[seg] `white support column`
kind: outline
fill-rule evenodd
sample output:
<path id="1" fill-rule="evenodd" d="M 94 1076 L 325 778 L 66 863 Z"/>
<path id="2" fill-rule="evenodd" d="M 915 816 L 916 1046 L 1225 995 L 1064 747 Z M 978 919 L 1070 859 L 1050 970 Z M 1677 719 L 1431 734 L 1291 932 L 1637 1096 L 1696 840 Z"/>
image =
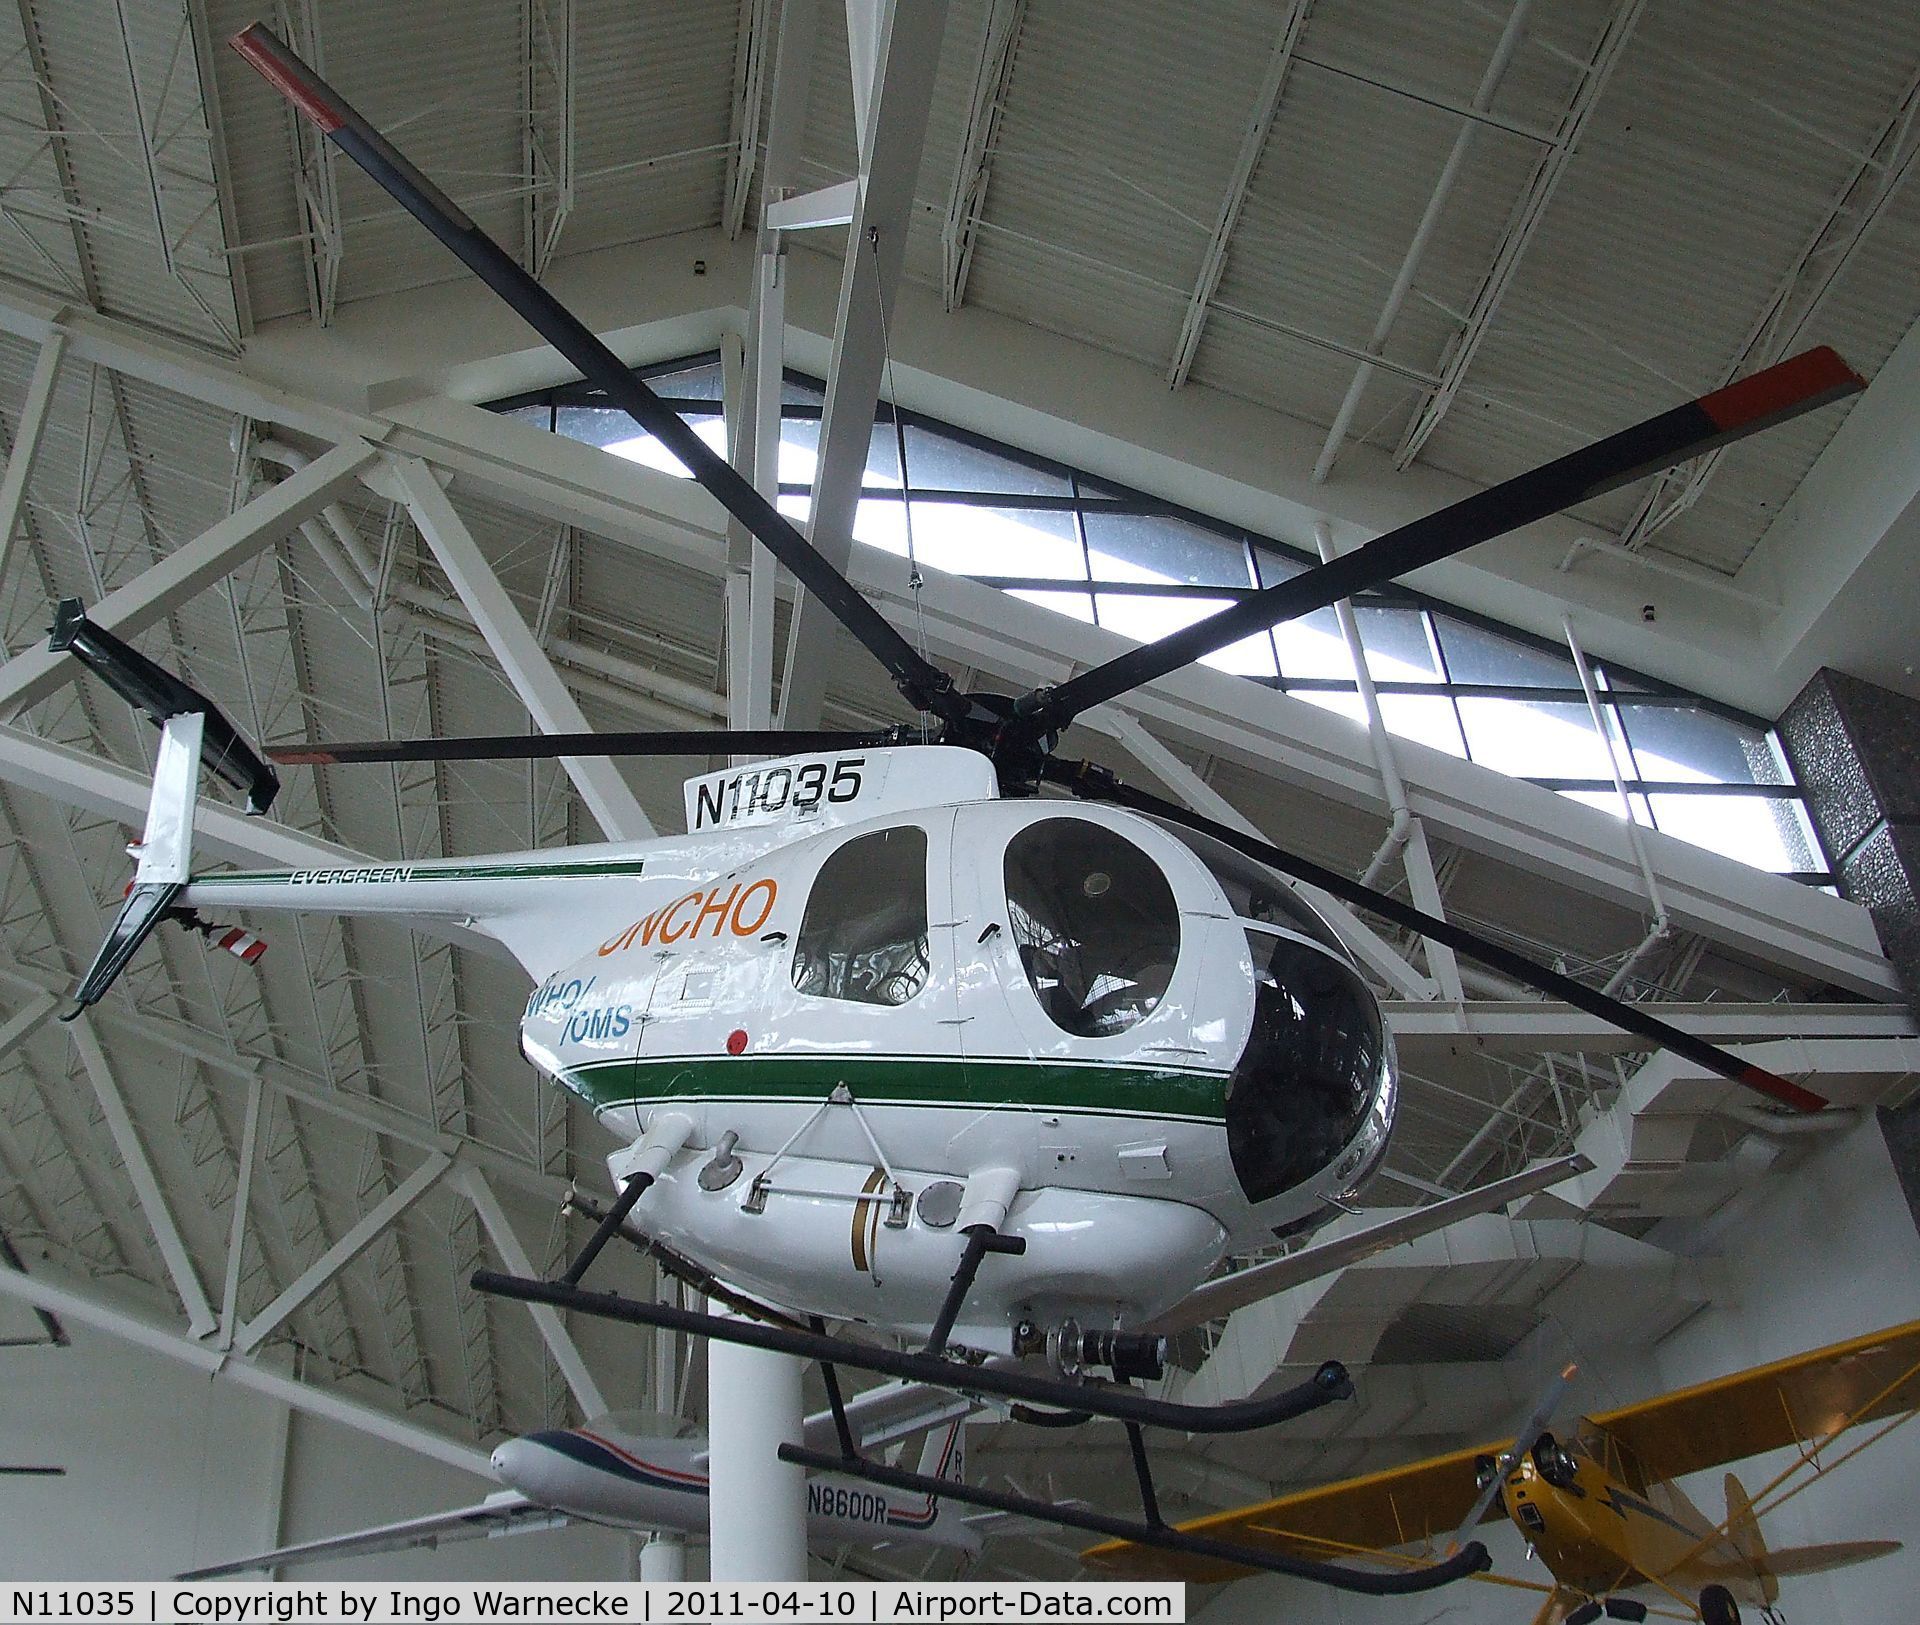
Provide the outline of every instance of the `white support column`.
<path id="1" fill-rule="evenodd" d="M 946 0 L 914 0 L 903 6 L 884 0 L 880 7 L 870 110 L 861 131 L 859 200 L 849 227 L 825 407 L 823 413 L 808 538 L 824 558 L 844 573 L 851 554 L 851 533 L 866 468 L 885 355 L 885 324 L 898 286 L 947 9 Z M 835 623 L 802 596 L 796 597 L 788 638 L 780 716 L 787 727 L 818 726 Z M 866 0 L 849 0 L 850 27 L 855 7 Z M 860 82 L 856 41 L 856 90 Z"/>
<path id="2" fill-rule="evenodd" d="M 539 645 L 430 469 L 415 458 L 392 459 L 392 475 L 417 526 L 535 722 L 546 733 L 591 731 L 577 704 Z M 598 823 L 612 840 L 639 840 L 653 837 L 655 830 L 630 789 L 606 757 L 563 757 L 560 762 Z"/>
<path id="3" fill-rule="evenodd" d="M 27 1275 L 0 1268 L 0 1295 L 26 1302 L 78 1324 L 86 1325 L 198 1370 L 268 1396 L 291 1407 L 384 1440 L 484 1479 L 491 1477 L 486 1452 L 367 1404 L 343 1397 L 336 1390 L 314 1386 L 266 1366 L 210 1348 L 94 1296 L 89 1290 L 56 1282 L 43 1272 Z"/>
<path id="4" fill-rule="evenodd" d="M 802 1393 L 803 1362 L 794 1357 L 715 1340 L 708 1343 L 710 1574 L 714 1581 L 781 1581 L 807 1578 L 805 1471 L 777 1458 L 779 1444 L 801 1441 L 804 1416 Z M 714 1313 L 727 1313 L 717 1305 L 709 1304 Z"/>
<path id="5" fill-rule="evenodd" d="M 1392 828 L 1362 878 L 1364 883 L 1372 885 L 1397 847 L 1415 906 L 1428 914 L 1444 918 L 1439 887 L 1422 821 L 1412 814 L 1392 737 L 1385 726 L 1364 646 L 1350 600 L 1342 599 L 1333 605 L 1366 717 L 1369 746 L 1381 777 L 1383 791 L 1393 815 Z M 1446 945 L 1426 938 L 1422 943 L 1428 969 L 1443 998 L 1456 1005 L 1464 1005 L 1465 996 L 1454 951 Z M 1317 547 L 1324 563 L 1336 557 L 1330 527 L 1324 520 L 1314 525 Z"/>
<path id="6" fill-rule="evenodd" d="M 595 1380 L 556 1310 L 547 1305 L 528 1305 L 528 1310 L 583 1412 L 588 1417 L 603 1415 L 609 1408 Z M 458 1177 L 508 1272 L 526 1278 L 539 1276 L 485 1178 L 476 1167 L 461 1167 Z"/>
<path id="7" fill-rule="evenodd" d="M 200 1339 L 216 1329 L 217 1322 L 180 1232 L 155 1175 L 143 1143 L 129 1115 L 122 1093 L 86 1016 L 74 1020 L 68 1029 L 96 1094 L 144 1216 L 176 1290 L 186 1310 L 189 1336 Z"/>
<path id="8" fill-rule="evenodd" d="M 452 1158 L 436 1151 L 387 1194 L 245 1326 L 239 1328 L 233 1345 L 240 1354 L 251 1354 L 281 1323 L 294 1314 L 424 1196 L 450 1167 Z"/>
<path id="9" fill-rule="evenodd" d="M 648 1583 L 678 1583 L 686 1579 L 686 1546 L 684 1537 L 676 1533 L 656 1532 L 646 1538 L 640 1548 L 638 1566 L 640 1581 Z"/>
<path id="10" fill-rule="evenodd" d="M 1079 720 L 1113 737 L 1167 788 L 1200 814 L 1232 827 L 1259 841 L 1268 837 L 1134 719 L 1109 704 L 1086 714 Z M 1436 989 L 1393 948 L 1360 920 L 1345 903 L 1309 885 L 1298 883 L 1298 891 L 1331 922 L 1351 951 L 1405 998 L 1432 1000 Z"/>
<path id="11" fill-rule="evenodd" d="M 89 609 L 89 617 L 99 626 L 129 639 L 256 555 L 328 505 L 375 456 L 371 445 L 353 438 L 267 490 Z M 58 690 L 80 669 L 71 656 L 38 646 L 16 655 L 0 667 L 0 716 L 10 718 Z"/>
<path id="12" fill-rule="evenodd" d="M 776 206 L 788 196 L 799 177 L 817 26 L 817 0 L 785 0 L 761 25 L 771 29 L 772 87 L 768 106 L 762 188 L 763 216 L 758 232 L 737 403 L 731 403 L 733 438 L 730 448 L 733 463 L 768 500 L 777 500 L 785 339 L 786 247 L 785 234 L 771 223 Z M 772 726 L 774 606 L 779 574 L 775 560 L 734 520 L 728 522 L 728 720 L 730 727 L 762 729 Z"/>
<path id="13" fill-rule="evenodd" d="M 524 264 L 535 277 L 542 277 L 552 261 L 562 232 L 576 201 L 575 26 L 573 0 L 528 0 L 524 10 L 525 89 L 527 109 L 523 135 L 523 158 L 529 190 L 523 220 Z"/>
<path id="14" fill-rule="evenodd" d="M 38 452 L 67 339 L 63 330 L 55 329 L 41 345 L 9 450 L 4 476 L 0 476 L 0 583 L 4 583 L 11 557 L 28 477 Z"/>

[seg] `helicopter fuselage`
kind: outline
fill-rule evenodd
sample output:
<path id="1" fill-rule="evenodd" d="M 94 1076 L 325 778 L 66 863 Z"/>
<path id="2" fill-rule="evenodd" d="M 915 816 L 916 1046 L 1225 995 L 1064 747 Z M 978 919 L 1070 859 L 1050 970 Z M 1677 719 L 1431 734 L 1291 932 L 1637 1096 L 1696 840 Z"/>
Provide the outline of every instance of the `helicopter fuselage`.
<path id="1" fill-rule="evenodd" d="M 998 797 L 990 764 L 968 750 L 914 747 L 770 763 L 688 781 L 688 836 L 511 858 L 196 880 L 189 903 L 350 906 L 464 918 L 503 940 L 538 979 L 520 1022 L 522 1051 L 542 1073 L 587 1102 L 624 1147 L 609 1159 L 617 1181 L 643 1162 L 659 1176 L 635 1209 L 635 1222 L 730 1285 L 789 1309 L 920 1332 L 933 1323 L 980 1201 L 1026 1252 L 988 1259 L 961 1312 L 954 1341 L 1004 1353 L 1014 1325 L 1137 1326 L 1180 1299 L 1225 1255 L 1310 1227 L 1368 1175 L 1384 1148 L 1394 1098 L 1391 1048 L 1376 1005 L 1334 937 L 1279 882 L 1230 873 L 1154 822 L 1115 808 Z"/>

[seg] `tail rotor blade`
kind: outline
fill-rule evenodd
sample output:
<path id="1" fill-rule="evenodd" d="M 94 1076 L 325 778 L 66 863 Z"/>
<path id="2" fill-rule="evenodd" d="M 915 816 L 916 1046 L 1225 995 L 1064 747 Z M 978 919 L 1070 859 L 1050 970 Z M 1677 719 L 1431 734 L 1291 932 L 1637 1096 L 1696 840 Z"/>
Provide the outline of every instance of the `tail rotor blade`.
<path id="1" fill-rule="evenodd" d="M 255 23 L 231 39 L 233 47 L 357 166 L 408 211 L 590 381 L 670 449 L 708 491 L 797 578 L 886 669 L 916 708 L 937 710 L 952 688 L 950 677 L 919 654 L 753 485 L 716 454 L 578 319 L 263 24 Z"/>
<path id="2" fill-rule="evenodd" d="M 1457 553 L 1611 490 L 1855 393 L 1866 384 L 1832 349 L 1813 349 L 1439 510 L 1157 641 L 1140 646 L 1055 688 L 1030 695 L 1023 709 L 1035 722 L 1056 732 L 1082 712 L 1247 637 Z"/>
<path id="3" fill-rule="evenodd" d="M 319 743 L 269 748 L 264 754 L 282 765 L 330 765 L 435 761 L 522 761 L 577 756 L 709 756 L 721 754 L 792 754 L 876 747 L 892 741 L 892 731 L 848 732 L 786 730 L 704 730 L 665 732 L 592 732 Z"/>
<path id="4" fill-rule="evenodd" d="M 1540 964 L 1458 924 L 1428 914 L 1330 868 L 1195 813 L 1178 804 L 1125 785 L 1105 771 L 1086 764 L 1050 760 L 1042 776 L 1091 799 L 1106 800 L 1199 832 L 1271 867 L 1449 947 L 1467 957 L 1722 1076 L 1799 1111 L 1816 1113 L 1830 1104 L 1823 1096 L 1653 1016 L 1645 1006 L 1627 1003 Z"/>

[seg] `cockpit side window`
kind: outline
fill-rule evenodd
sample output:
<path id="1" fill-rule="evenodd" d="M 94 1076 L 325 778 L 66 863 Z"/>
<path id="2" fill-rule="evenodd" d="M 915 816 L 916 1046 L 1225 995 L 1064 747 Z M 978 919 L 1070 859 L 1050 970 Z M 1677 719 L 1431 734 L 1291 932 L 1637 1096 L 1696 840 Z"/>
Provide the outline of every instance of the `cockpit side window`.
<path id="1" fill-rule="evenodd" d="M 1180 946 L 1179 910 L 1166 877 L 1144 851 L 1112 830 L 1086 819 L 1061 817 L 1028 824 L 1008 844 L 1004 866 L 1011 932 L 1027 979 L 1049 1020 L 1071 1035 L 1106 1038 L 1127 1031 L 1157 1008 L 1171 981 Z"/>
<path id="2" fill-rule="evenodd" d="M 795 949 L 791 978 L 798 992 L 861 1003 L 895 1006 L 909 1002 L 926 984 L 930 970 L 927 891 L 927 835 L 919 826 L 907 825 L 854 838 L 828 857 L 813 883 Z"/>

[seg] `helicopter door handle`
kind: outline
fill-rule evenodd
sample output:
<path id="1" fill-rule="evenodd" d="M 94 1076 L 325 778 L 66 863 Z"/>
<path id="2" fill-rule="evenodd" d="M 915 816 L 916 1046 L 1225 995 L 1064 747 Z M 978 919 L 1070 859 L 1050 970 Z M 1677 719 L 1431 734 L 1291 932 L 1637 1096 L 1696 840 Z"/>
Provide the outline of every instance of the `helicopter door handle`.
<path id="1" fill-rule="evenodd" d="M 762 934 L 759 940 L 765 943 L 779 944 L 785 942 L 788 937 L 788 933 L 782 930 L 776 930 Z"/>
<path id="2" fill-rule="evenodd" d="M 982 930 L 977 939 L 977 944 L 983 944 L 991 938 L 999 934 L 1002 928 L 999 922 L 991 922 Z"/>

